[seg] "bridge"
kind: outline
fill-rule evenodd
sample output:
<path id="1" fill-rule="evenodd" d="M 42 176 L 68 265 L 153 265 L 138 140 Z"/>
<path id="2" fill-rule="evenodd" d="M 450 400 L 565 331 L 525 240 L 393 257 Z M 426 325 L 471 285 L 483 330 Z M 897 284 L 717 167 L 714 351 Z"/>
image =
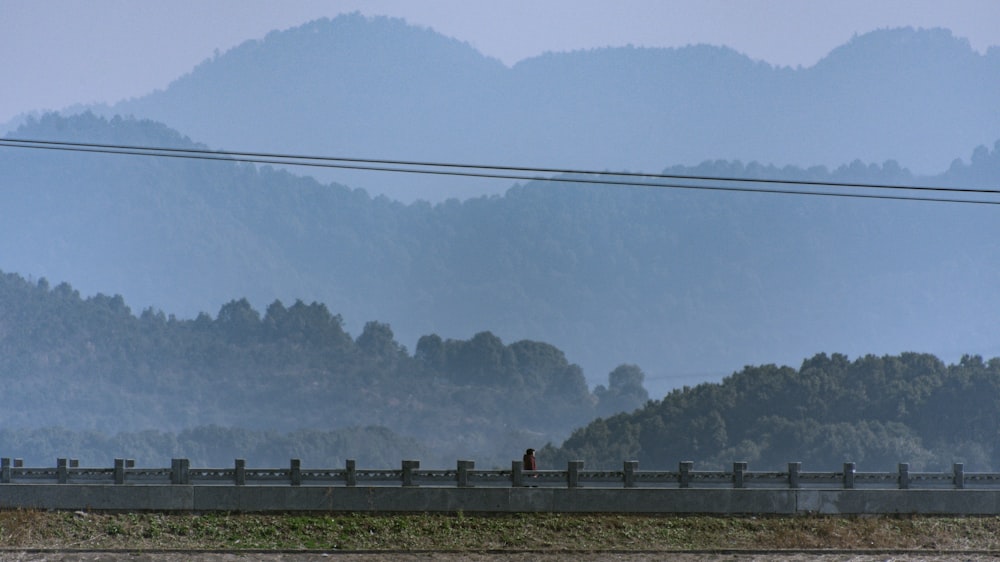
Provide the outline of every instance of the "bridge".
<path id="1" fill-rule="evenodd" d="M 950 472 L 911 472 L 907 463 L 900 463 L 895 472 L 863 472 L 850 462 L 833 472 L 804 472 L 798 462 L 789 463 L 785 471 L 750 471 L 746 462 L 735 462 L 728 471 L 694 470 L 692 461 L 680 462 L 676 471 L 641 471 L 637 461 L 624 461 L 621 470 L 587 470 L 582 461 L 570 461 L 564 470 L 524 470 L 522 461 L 512 461 L 510 470 L 476 470 L 474 461 L 459 460 L 454 469 L 421 469 L 418 460 L 403 460 L 397 469 L 360 469 L 352 459 L 341 468 L 304 468 L 296 458 L 283 468 L 249 468 L 241 458 L 228 468 L 193 468 L 187 459 L 173 459 L 169 468 L 137 468 L 133 460 L 115 459 L 112 467 L 82 467 L 72 459 L 57 459 L 55 467 L 30 468 L 17 459 L 1 458 L 0 463 L 0 509 L 25 508 L 67 510 L 230 512 L 432 512 L 511 513 L 515 512 L 709 514 L 901 514 L 980 515 L 1000 513 L 1000 473 L 966 473 L 962 464 L 954 464 Z"/>

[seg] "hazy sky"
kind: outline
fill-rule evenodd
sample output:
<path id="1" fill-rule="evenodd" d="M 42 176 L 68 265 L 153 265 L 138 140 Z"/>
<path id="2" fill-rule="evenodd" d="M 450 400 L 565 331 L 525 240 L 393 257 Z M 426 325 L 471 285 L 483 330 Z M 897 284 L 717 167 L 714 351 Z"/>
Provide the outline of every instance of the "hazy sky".
<path id="1" fill-rule="evenodd" d="M 244 41 L 263 37 L 269 30 L 290 28 L 317 18 L 351 11 L 399 17 L 469 43 L 481 52 L 510 64 L 544 52 L 608 46 L 681 46 L 694 43 L 727 45 L 752 57 L 780 65 L 809 66 L 854 35 L 885 27 L 947 27 L 980 51 L 1000 44 L 1000 0 L 614 0 L 115 0 L 0 0 L 0 123 L 24 111 L 61 108 L 76 103 L 113 102 L 163 88 L 217 50 L 225 51 Z"/>

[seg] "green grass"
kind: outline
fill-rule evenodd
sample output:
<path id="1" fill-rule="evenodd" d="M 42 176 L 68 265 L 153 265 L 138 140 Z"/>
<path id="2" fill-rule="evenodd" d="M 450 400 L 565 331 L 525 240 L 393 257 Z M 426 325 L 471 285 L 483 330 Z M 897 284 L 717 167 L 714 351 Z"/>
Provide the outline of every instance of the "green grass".
<path id="1" fill-rule="evenodd" d="M 0 511 L 0 548 L 160 549 L 369 550 L 434 550 L 457 551 L 503 550 L 555 550 L 845 549 L 1000 550 L 1000 517 L 929 517 L 921 516 L 849 517 L 845 516 L 751 517 L 529 514 L 497 515 L 441 514 L 374 515 L 364 514 L 303 515 L 123 513 L 46 512 L 27 510 Z"/>

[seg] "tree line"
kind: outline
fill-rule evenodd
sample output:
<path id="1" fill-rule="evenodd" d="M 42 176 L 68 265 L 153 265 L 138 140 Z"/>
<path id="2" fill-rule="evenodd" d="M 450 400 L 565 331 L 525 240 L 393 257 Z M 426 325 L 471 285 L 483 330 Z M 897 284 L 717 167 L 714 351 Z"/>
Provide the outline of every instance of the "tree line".
<path id="1" fill-rule="evenodd" d="M 0 416 L 0 425 L 7 430 L 35 430 L 54 427 L 112 435 L 123 433 L 152 436 L 141 431 L 178 432 L 206 426 L 256 432 L 343 431 L 347 428 L 382 427 L 392 431 L 393 439 L 355 439 L 337 450 L 338 458 L 370 454 L 365 443 L 384 441 L 396 452 L 405 439 L 414 439 L 432 457 L 460 457 L 479 454 L 481 459 L 507 458 L 523 447 L 557 439 L 596 416 L 637 407 L 647 400 L 641 368 L 625 364 L 609 374 L 608 383 L 589 390 L 581 367 L 569 362 L 562 350 L 544 342 L 525 340 L 507 344 L 490 332 L 480 332 L 467 340 L 447 339 L 434 334 L 421 337 L 413 354 L 396 341 L 390 325 L 371 320 L 355 338 L 344 329 L 343 320 L 321 303 L 273 303 L 261 314 L 242 298 L 224 304 L 214 318 L 205 313 L 186 321 L 148 307 L 136 316 L 120 296 L 97 295 L 84 298 L 66 282 L 52 287 L 45 278 L 33 282 L 11 273 L 0 275 L 0 377 L 6 405 Z M 139 449 L 177 452 L 172 439 L 151 439 Z M 225 442 L 238 440 L 231 433 L 202 446 L 233 451 Z M 6 456 L 18 456 L 18 451 L 1 451 Z M 325 459 L 334 453 L 319 447 Z M 119 446 L 117 454 L 131 455 Z"/>
<path id="2" fill-rule="evenodd" d="M 964 462 L 967 471 L 996 471 L 1000 464 L 1000 357 L 986 360 L 976 355 L 964 355 L 957 364 L 947 365 L 931 354 L 867 355 L 851 360 L 846 355 L 821 353 L 803 361 L 799 368 L 773 365 L 748 366 L 719 382 L 677 389 L 637 410 L 599 419 L 578 430 L 560 446 L 551 445 L 539 454 L 555 467 L 571 459 L 581 459 L 591 466 L 619 466 L 622 460 L 639 460 L 640 467 L 670 469 L 685 459 L 695 461 L 696 467 L 717 469 L 731 466 L 734 461 L 748 461 L 752 469 L 783 469 L 788 462 L 802 462 L 804 470 L 835 470 L 844 462 L 856 462 L 860 470 L 894 470 L 899 462 L 909 462 L 912 470 L 949 470 L 953 462 Z"/>

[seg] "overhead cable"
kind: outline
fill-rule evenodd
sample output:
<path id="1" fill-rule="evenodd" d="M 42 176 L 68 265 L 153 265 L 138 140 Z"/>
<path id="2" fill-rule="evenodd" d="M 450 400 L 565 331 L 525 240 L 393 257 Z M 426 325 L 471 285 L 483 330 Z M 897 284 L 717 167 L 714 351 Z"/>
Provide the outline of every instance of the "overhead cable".
<path id="1" fill-rule="evenodd" d="M 817 181 L 672 174 L 655 174 L 574 169 L 453 163 L 302 155 L 259 152 L 244 152 L 183 148 L 158 147 L 9 138 L 1 138 L 0 146 L 64 151 L 222 161 L 292 166 L 301 166 L 383 172 L 408 173 L 495 179 L 641 187 L 800 195 L 954 203 L 996 204 L 1000 202 L 986 199 L 967 199 L 837 191 L 802 190 L 741 186 L 735 184 L 769 185 L 789 185 L 877 191 L 939 192 L 990 195 L 1000 195 L 999 189 Z M 666 183 L 654 180 L 681 180 L 693 182 L 715 182 L 715 185 L 700 183 Z M 527 174 L 560 174 L 554 176 L 522 175 Z M 635 179 L 607 179 L 611 177 Z"/>

